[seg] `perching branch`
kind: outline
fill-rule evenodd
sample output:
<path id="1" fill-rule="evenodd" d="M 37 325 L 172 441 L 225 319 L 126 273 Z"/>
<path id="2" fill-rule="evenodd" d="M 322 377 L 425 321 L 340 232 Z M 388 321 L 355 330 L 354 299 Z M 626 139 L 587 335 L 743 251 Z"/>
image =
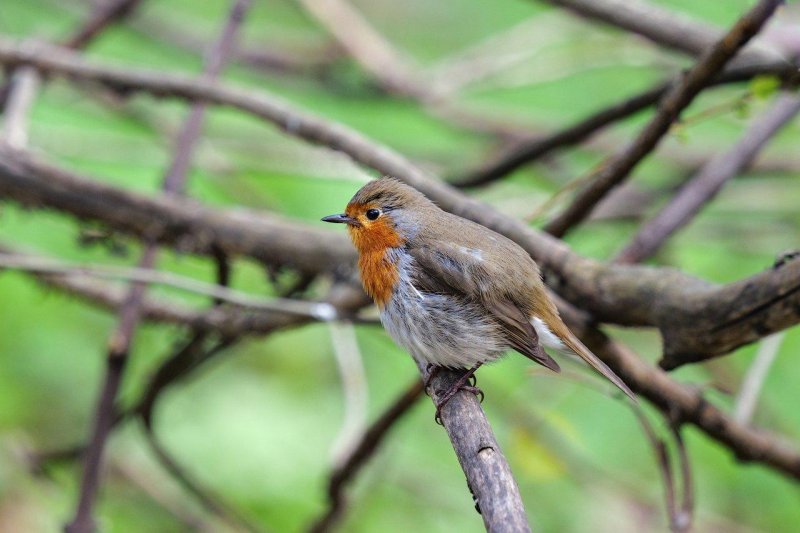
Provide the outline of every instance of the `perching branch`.
<path id="1" fill-rule="evenodd" d="M 466 477 L 468 485 L 476 502 L 476 508 L 482 517 L 487 531 L 527 532 L 531 531 L 516 481 L 494 435 L 477 397 L 469 392 L 459 391 L 441 409 L 440 416 Z M 423 365 L 419 365 L 423 379 L 429 380 L 428 392 L 434 403 L 438 403 L 441 394 L 445 392 L 460 378 L 462 373 L 441 369 L 431 379 Z"/>
<path id="2" fill-rule="evenodd" d="M 760 0 L 751 10 L 738 20 L 736 24 L 710 48 L 704 52 L 679 83 L 671 87 L 660 101 L 657 113 L 630 144 L 603 163 L 589 178 L 589 185 L 582 189 L 564 212 L 547 224 L 546 231 L 560 237 L 589 214 L 600 199 L 613 188 L 620 184 L 630 173 L 658 144 L 681 113 L 739 51 L 761 28 L 782 2 L 778 0 Z"/>

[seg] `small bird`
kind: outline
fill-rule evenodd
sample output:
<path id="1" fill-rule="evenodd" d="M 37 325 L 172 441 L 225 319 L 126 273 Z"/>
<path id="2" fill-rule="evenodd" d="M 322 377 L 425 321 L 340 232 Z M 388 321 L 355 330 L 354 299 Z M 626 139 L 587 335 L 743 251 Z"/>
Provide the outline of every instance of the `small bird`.
<path id="1" fill-rule="evenodd" d="M 359 254 L 358 265 L 363 286 L 379 308 L 381 322 L 391 337 L 417 359 L 433 367 L 468 370 L 453 388 L 441 396 L 437 408 L 441 408 L 482 364 L 496 360 L 511 348 L 553 371 L 560 371 L 559 365 L 539 344 L 558 351 L 573 352 L 633 399 L 633 394 L 621 379 L 578 340 L 561 319 L 555 305 L 548 295 L 537 264 L 518 244 L 488 228 L 442 210 L 417 190 L 393 178 L 383 177 L 367 183 L 353 196 L 344 213 L 324 217 L 321 221 L 347 224 L 349 234 Z"/>

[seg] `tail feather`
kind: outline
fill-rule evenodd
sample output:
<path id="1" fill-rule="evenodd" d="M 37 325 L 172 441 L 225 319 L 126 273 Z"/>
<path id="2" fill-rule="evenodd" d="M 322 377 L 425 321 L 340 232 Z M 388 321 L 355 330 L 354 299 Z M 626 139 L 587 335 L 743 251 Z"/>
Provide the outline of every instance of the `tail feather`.
<path id="1" fill-rule="evenodd" d="M 634 401 L 637 401 L 635 395 L 620 377 L 586 347 L 569 329 L 561 320 L 556 314 L 555 317 L 548 319 L 541 319 L 550 331 L 564 344 L 558 348 L 565 348 L 573 352 L 599 373 L 615 385 L 630 398 Z M 544 340 L 540 334 L 540 340 Z"/>

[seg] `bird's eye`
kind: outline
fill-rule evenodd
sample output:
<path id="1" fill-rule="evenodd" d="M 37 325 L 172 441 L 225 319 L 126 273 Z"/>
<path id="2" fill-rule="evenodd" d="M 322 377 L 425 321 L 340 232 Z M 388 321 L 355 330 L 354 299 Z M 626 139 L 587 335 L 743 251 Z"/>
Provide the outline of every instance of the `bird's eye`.
<path id="1" fill-rule="evenodd" d="M 366 217 L 370 220 L 375 220 L 381 215 L 381 211 L 377 209 L 370 209 L 366 211 Z"/>

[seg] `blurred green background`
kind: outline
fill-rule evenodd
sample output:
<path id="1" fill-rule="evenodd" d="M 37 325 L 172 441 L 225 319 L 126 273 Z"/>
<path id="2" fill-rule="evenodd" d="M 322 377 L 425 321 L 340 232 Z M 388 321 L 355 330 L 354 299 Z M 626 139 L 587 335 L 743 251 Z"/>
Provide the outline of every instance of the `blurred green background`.
<path id="1" fill-rule="evenodd" d="M 323 511 L 333 443 L 343 419 L 343 399 L 328 325 L 313 325 L 243 342 L 165 394 L 156 414 L 156 430 L 169 450 L 196 479 L 251 520 L 275 531 L 300 531 Z M 479 43 L 478 53 L 510 60 L 499 73 L 455 91 L 449 101 L 458 108 L 541 133 L 554 130 L 637 91 L 689 64 L 690 60 L 629 35 L 580 20 L 534 1 L 504 0 L 496 2 L 359 0 L 352 4 L 423 72 L 434 73 Z M 541 531 L 666 531 L 661 480 L 652 451 L 629 408 L 575 379 L 552 377 L 515 355 L 479 372 L 485 408 L 516 475 L 532 522 Z M 32 450 L 55 450 L 85 441 L 104 366 L 105 341 L 115 322 L 110 314 L 41 286 L 23 273 L 0 273 L 0 531 L 57 531 L 70 516 L 77 496 L 78 464 L 57 462 L 42 475 L 32 475 L 24 456 Z M 234 111 L 212 108 L 194 160 L 188 194 L 210 204 L 256 208 L 311 222 L 342 209 L 353 192 L 371 175 L 342 156 L 292 140 L 271 127 Z M 459 177 L 497 152 L 497 140 L 438 119 L 416 102 L 385 95 L 353 61 L 339 54 L 319 74 L 258 71 L 235 63 L 224 71 L 231 84 L 270 92 L 322 116 L 345 123 L 445 177 Z M 45 85 L 33 108 L 30 146 L 54 161 L 122 187 L 155 193 L 171 154 L 172 138 L 188 108 L 182 103 L 136 96 L 120 109 L 99 103 L 91 92 L 59 79 Z M 445 431 L 433 423 L 433 407 L 426 398 L 401 422 L 352 488 L 342 531 L 483 531 Z M 795 170 L 751 171 L 733 180 L 688 228 L 672 239 L 654 261 L 721 283 L 769 268 L 778 252 L 797 247 L 800 233 L 800 181 Z M 689 426 L 685 431 L 695 479 L 697 531 L 793 531 L 800 522 L 798 485 L 763 467 L 737 464 L 731 454 Z M 202 53 L 175 43 L 182 38 L 213 42 L 231 5 L 227 1 L 146 0 L 130 19 L 105 31 L 86 51 L 90 58 L 108 63 L 191 73 L 201 70 Z M 102 531 L 186 531 L 176 513 L 204 514 L 155 461 L 137 424 L 127 424 L 112 436 L 98 513 Z M 769 105 L 770 96 L 752 96 L 753 83 L 708 90 L 686 112 L 688 119 L 635 173 L 635 187 L 647 194 L 646 213 L 652 213 L 692 168 L 690 161 L 709 157 L 734 141 L 751 118 Z M 599 142 L 549 157 L 476 194 L 511 216 L 525 217 L 572 179 L 583 174 L 637 130 L 650 114 L 644 112 L 606 131 Z M 130 265 L 137 259 L 138 243 L 123 240 L 124 253 L 110 253 L 107 247 L 78 245 L 83 225 L 59 213 L 25 210 L 5 201 L 0 206 L 0 241 L 19 249 L 71 260 Z M 277 51 L 313 63 L 332 47 L 332 39 L 296 2 L 257 0 L 248 13 L 240 40 L 248 49 Z M 754 422 L 800 442 L 798 399 L 800 329 L 787 331 L 759 404 Z M 415 375 L 412 362 L 376 325 L 355 328 L 367 375 L 370 420 L 379 414 Z M 83 22 L 92 5 L 76 0 L 5 0 L 0 7 L 0 34 L 58 41 Z M 713 402 L 728 409 L 739 383 L 758 347 L 754 344 L 722 359 L 673 372 L 673 377 L 702 388 Z M 140 329 L 124 385 L 123 402 L 134 400 L 151 372 L 187 334 L 179 328 L 149 325 Z M 632 235 L 638 221 L 612 218 L 589 223 L 568 237 L 570 245 L 587 256 L 608 257 Z M 731 24 L 752 2 L 670 0 L 660 5 L 722 27 Z M 237 260 L 232 285 L 255 294 L 272 295 L 275 289 L 256 263 Z M 211 261 L 165 252 L 158 267 L 213 282 Z M 608 328 L 652 363 L 660 357 L 660 340 L 655 332 Z M 796 159 L 800 127 L 795 121 L 765 151 L 765 160 Z M 528 30 L 509 41 L 485 41 L 523 23 Z M 326 281 L 321 279 L 310 292 L 322 294 Z M 155 294 L 184 295 L 157 288 Z"/>

